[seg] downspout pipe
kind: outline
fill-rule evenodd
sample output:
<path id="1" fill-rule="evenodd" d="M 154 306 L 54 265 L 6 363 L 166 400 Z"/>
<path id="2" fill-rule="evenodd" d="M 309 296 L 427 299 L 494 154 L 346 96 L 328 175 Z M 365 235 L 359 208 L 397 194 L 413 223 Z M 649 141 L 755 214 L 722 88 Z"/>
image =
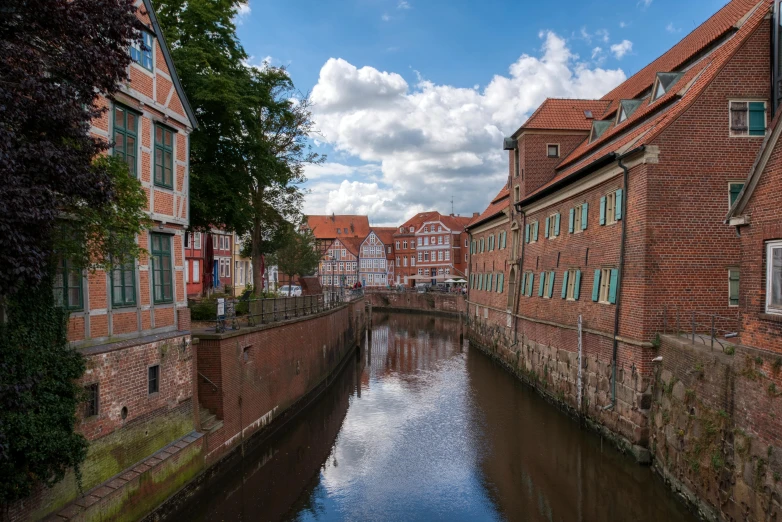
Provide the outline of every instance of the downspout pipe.
<path id="1" fill-rule="evenodd" d="M 628 212 L 627 202 L 628 198 L 629 180 L 629 168 L 622 162 L 627 154 L 618 157 L 618 165 L 623 171 L 622 207 L 624 214 L 621 221 L 621 234 L 617 288 L 617 300 L 615 310 L 614 328 L 613 337 L 612 371 L 611 404 L 606 407 L 605 410 L 615 408 L 617 399 L 616 386 L 617 371 L 618 349 L 618 338 L 619 332 L 623 277 L 626 245 Z M 632 150 L 629 154 L 636 152 Z"/>
<path id="2" fill-rule="evenodd" d="M 525 252 L 525 247 L 526 243 L 524 235 L 524 231 L 526 227 L 526 213 L 521 211 L 522 220 L 521 221 L 521 226 L 519 230 L 519 241 L 521 244 L 521 254 L 519 259 L 512 260 L 517 264 L 516 285 L 515 283 L 516 294 L 514 299 L 513 318 L 514 341 L 512 347 L 518 345 L 518 333 L 517 329 L 521 292 L 520 283 L 523 271 Z"/>

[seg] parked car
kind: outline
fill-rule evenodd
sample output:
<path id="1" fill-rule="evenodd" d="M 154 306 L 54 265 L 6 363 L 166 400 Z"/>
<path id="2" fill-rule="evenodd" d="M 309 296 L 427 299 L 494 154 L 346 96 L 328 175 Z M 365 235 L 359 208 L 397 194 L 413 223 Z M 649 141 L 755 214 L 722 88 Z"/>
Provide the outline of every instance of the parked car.
<path id="1" fill-rule="evenodd" d="M 278 291 L 278 295 L 285 297 L 297 297 L 302 295 L 302 290 L 301 286 L 295 285 L 291 287 L 288 285 L 282 285 Z"/>

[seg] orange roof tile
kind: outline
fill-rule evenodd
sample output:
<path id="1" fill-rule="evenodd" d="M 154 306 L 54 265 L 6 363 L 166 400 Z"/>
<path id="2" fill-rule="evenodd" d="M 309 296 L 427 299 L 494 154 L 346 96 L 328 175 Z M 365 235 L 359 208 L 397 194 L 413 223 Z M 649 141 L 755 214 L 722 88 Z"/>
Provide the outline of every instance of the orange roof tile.
<path id="1" fill-rule="evenodd" d="M 513 136 L 517 135 L 524 130 L 533 129 L 564 130 L 589 131 L 592 125 L 592 121 L 601 117 L 610 104 L 610 100 L 561 99 L 547 98 Z M 587 118 L 586 111 L 591 111 L 593 118 Z"/>
<path id="2" fill-rule="evenodd" d="M 764 4 L 770 7 L 772 0 L 734 0 L 713 17 L 717 22 L 706 21 L 697 31 L 711 28 L 713 39 L 717 40 L 727 29 L 721 32 L 714 28 L 723 28 L 728 13 L 733 21 L 728 28 L 750 15 L 735 34 L 721 45 L 716 47 L 695 66 L 688 70 L 675 86 L 660 99 L 650 104 L 646 102 L 625 122 L 608 130 L 598 139 L 591 143 L 585 141 L 560 163 L 557 174 L 552 180 L 525 197 L 525 201 L 549 191 L 555 185 L 565 182 L 571 175 L 592 163 L 613 153 L 620 154 L 649 143 L 696 100 L 736 51 L 761 23 L 767 13 L 767 9 L 753 9 Z M 688 35 L 682 42 L 689 41 L 692 48 L 699 50 L 708 47 L 708 43 L 697 38 L 693 44 Z M 656 70 L 647 87 L 651 87 L 657 72 L 667 72 L 673 69 Z M 726 11 L 728 6 L 733 8 Z"/>
<path id="3" fill-rule="evenodd" d="M 306 217 L 307 226 L 311 229 L 316 239 L 333 239 L 343 237 L 356 237 L 365 238 L 369 233 L 369 221 L 367 216 L 349 215 L 314 215 Z M 340 232 L 337 233 L 338 228 Z"/>
<path id="4" fill-rule="evenodd" d="M 393 235 L 398 229 L 394 227 L 373 227 L 370 232 L 374 232 L 377 237 L 382 241 L 384 245 L 388 246 L 393 245 Z"/>
<path id="5" fill-rule="evenodd" d="M 605 114 L 607 116 L 616 110 L 620 99 L 635 99 L 652 86 L 658 72 L 673 72 L 700 52 L 706 49 L 716 40 L 737 25 L 748 12 L 759 3 L 758 0 L 732 0 L 713 16 L 707 20 L 661 56 L 642 69 L 630 78 L 605 95 L 601 100 L 608 100 L 612 102 Z"/>
<path id="6" fill-rule="evenodd" d="M 335 239 L 341 244 L 352 254 L 359 257 L 360 246 L 363 242 L 364 238 L 352 237 L 343 237 Z"/>
<path id="7" fill-rule="evenodd" d="M 510 193 L 508 187 L 504 186 L 502 190 L 498 194 L 492 201 L 485 211 L 471 220 L 467 226 L 469 228 L 474 226 L 500 214 L 502 212 L 510 206 Z"/>

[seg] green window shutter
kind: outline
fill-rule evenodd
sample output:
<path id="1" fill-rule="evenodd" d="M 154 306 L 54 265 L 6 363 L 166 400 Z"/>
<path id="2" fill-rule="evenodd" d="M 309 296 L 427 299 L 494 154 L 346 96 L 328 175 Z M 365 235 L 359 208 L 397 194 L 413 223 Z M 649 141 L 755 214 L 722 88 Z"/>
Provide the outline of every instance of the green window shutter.
<path id="1" fill-rule="evenodd" d="M 557 213 L 555 219 L 555 225 L 554 223 L 555 229 L 554 233 L 557 238 L 560 234 L 561 213 Z"/>
<path id="2" fill-rule="evenodd" d="M 601 197 L 600 202 L 600 226 L 604 226 L 606 222 L 606 197 Z"/>
<path id="3" fill-rule="evenodd" d="M 766 126 L 765 119 L 766 115 L 765 104 L 764 102 L 751 102 L 748 104 L 749 108 L 749 136 L 764 136 L 766 132 Z"/>
<path id="4" fill-rule="evenodd" d="M 588 203 L 584 203 L 582 207 L 582 220 L 581 227 L 582 225 L 582 230 L 586 230 L 587 229 L 588 219 Z"/>
<path id="5" fill-rule="evenodd" d="M 569 233 L 573 234 L 574 230 L 574 227 L 575 209 L 571 208 L 569 212 Z"/>
<path id="6" fill-rule="evenodd" d="M 539 222 L 535 222 L 533 226 L 534 226 L 534 229 L 533 240 L 536 241 L 538 240 L 539 226 Z"/>
<path id="7" fill-rule="evenodd" d="M 526 224 L 525 229 L 525 242 L 528 243 L 530 242 L 530 224 Z"/>
<path id="8" fill-rule="evenodd" d="M 561 296 L 564 300 L 567 296 L 567 292 L 569 276 L 569 272 L 565 271 L 563 275 L 563 280 Z"/>
<path id="9" fill-rule="evenodd" d="M 732 207 L 744 187 L 744 183 L 731 183 L 730 186 L 730 206 Z"/>
<path id="10" fill-rule="evenodd" d="M 575 277 L 574 292 L 574 299 L 579 301 L 580 293 L 581 275 L 581 271 L 577 269 Z"/>
<path id="11" fill-rule="evenodd" d="M 740 277 L 740 273 L 738 269 L 729 269 L 729 305 L 734 306 L 738 306 L 740 297 L 739 290 Z"/>
<path id="12" fill-rule="evenodd" d="M 527 284 L 528 284 L 527 294 L 530 298 L 532 296 L 534 285 L 534 273 L 530 272 L 528 278 Z"/>
<path id="13" fill-rule="evenodd" d="M 480 241 L 479 252 L 482 253 L 484 252 L 485 242 L 484 238 L 481 238 Z"/>
<path id="14" fill-rule="evenodd" d="M 507 231 L 504 231 L 503 234 L 502 244 L 502 248 L 505 249 L 507 246 Z"/>
<path id="15" fill-rule="evenodd" d="M 612 269 L 611 271 L 609 291 L 609 302 L 612 304 L 616 304 L 617 299 L 618 273 L 618 269 Z"/>
<path id="16" fill-rule="evenodd" d="M 548 282 L 547 289 L 547 295 L 550 299 L 553 295 L 553 291 L 555 280 L 555 273 L 556 272 L 552 271 L 549 274 L 547 284 Z"/>
<path id="17" fill-rule="evenodd" d="M 623 216 L 623 189 L 616 190 L 615 216 L 616 220 L 621 220 Z"/>
<path id="18" fill-rule="evenodd" d="M 527 275 L 525 272 L 522 276 L 522 281 L 521 286 L 523 295 L 524 294 L 526 294 L 527 276 Z"/>
<path id="19" fill-rule="evenodd" d="M 550 221 L 550 217 L 547 217 L 545 222 L 545 226 L 544 235 L 547 239 L 549 237 Z"/>
<path id="20" fill-rule="evenodd" d="M 499 289 L 499 293 L 503 293 L 504 291 L 504 273 L 502 274 L 500 274 L 500 280 Z"/>
<path id="21" fill-rule="evenodd" d="M 599 299 L 601 273 L 600 268 L 595 270 L 593 286 L 592 299 L 596 303 Z"/>
<path id="22" fill-rule="evenodd" d="M 490 274 L 489 276 L 489 280 L 488 291 L 493 291 L 495 288 L 495 283 L 496 281 L 495 274 Z"/>
<path id="23" fill-rule="evenodd" d="M 543 297 L 544 293 L 546 277 L 546 272 L 541 272 L 540 277 L 539 285 L 538 294 L 539 297 Z"/>

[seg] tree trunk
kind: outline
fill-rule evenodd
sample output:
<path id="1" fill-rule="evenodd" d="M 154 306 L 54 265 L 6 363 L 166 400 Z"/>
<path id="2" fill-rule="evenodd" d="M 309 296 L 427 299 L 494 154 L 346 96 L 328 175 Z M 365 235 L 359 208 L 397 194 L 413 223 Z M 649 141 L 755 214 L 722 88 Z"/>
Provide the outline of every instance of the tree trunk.
<path id="1" fill-rule="evenodd" d="M 263 262 L 261 248 L 260 249 L 262 234 L 261 220 L 257 214 L 253 219 L 252 242 L 251 254 L 253 274 L 253 287 L 252 298 L 259 298 L 263 289 Z"/>

